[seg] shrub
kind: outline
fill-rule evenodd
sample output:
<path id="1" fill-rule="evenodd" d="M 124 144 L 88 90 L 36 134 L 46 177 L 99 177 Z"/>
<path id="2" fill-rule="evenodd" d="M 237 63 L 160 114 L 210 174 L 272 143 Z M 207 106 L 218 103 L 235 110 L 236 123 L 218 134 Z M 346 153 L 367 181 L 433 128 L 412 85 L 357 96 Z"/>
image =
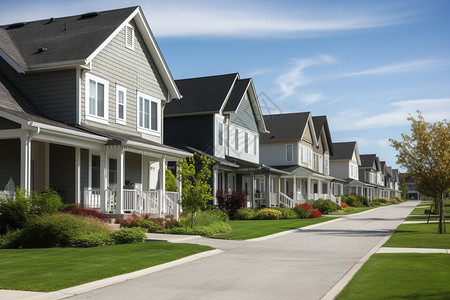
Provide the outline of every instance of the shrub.
<path id="1" fill-rule="evenodd" d="M 172 171 L 167 168 L 165 170 L 165 187 L 166 191 L 173 192 L 178 192 L 178 190 L 175 176 L 173 175 Z"/>
<path id="2" fill-rule="evenodd" d="M 355 195 L 351 195 L 347 196 L 342 196 L 341 201 L 345 202 L 348 206 L 356 207 L 357 206 L 356 203 L 357 199 Z"/>
<path id="3" fill-rule="evenodd" d="M 318 218 L 322 217 L 322 213 L 317 209 L 314 209 L 311 213 L 309 217 L 312 218 Z"/>
<path id="4" fill-rule="evenodd" d="M 69 214 L 75 215 L 88 216 L 96 218 L 102 220 L 104 220 L 109 217 L 105 214 L 101 213 L 98 209 L 94 208 L 85 208 L 78 206 L 77 206 L 64 211 L 64 213 Z"/>
<path id="5" fill-rule="evenodd" d="M 0 234 L 4 234 L 8 231 L 13 230 L 24 228 L 30 216 L 30 201 L 25 198 L 18 197 L 14 200 L 11 200 L 0 204 Z"/>
<path id="6" fill-rule="evenodd" d="M 293 211 L 294 210 L 290 208 L 272 207 L 272 209 L 275 209 L 281 212 L 282 213 L 282 217 L 281 215 L 280 219 L 294 219 L 298 218 L 298 217 L 297 213 Z"/>
<path id="7" fill-rule="evenodd" d="M 370 203 L 368 198 L 364 196 L 358 195 L 357 197 L 356 195 L 357 200 L 361 202 L 362 204 L 363 205 L 367 207 L 370 206 Z"/>
<path id="8" fill-rule="evenodd" d="M 62 247 L 75 247 L 81 245 L 84 247 L 90 244 L 100 245 L 109 243 L 109 236 L 110 230 L 107 225 L 96 219 L 64 214 L 57 214 L 55 215 L 45 215 L 34 219 L 27 224 L 25 228 L 21 229 L 14 240 L 13 247 L 33 248 Z"/>
<path id="9" fill-rule="evenodd" d="M 224 233 L 229 232 L 232 230 L 229 224 L 228 224 L 224 222 L 217 222 L 210 224 L 207 226 L 197 226 L 193 228 L 187 227 L 177 227 L 170 229 L 165 230 L 164 232 L 169 233 L 176 234 L 195 235 L 210 236 L 219 233 Z"/>
<path id="10" fill-rule="evenodd" d="M 273 209 L 269 208 L 265 208 L 260 210 L 256 213 L 256 218 L 262 220 L 276 219 L 280 219 L 281 216 L 282 218 L 282 214 L 280 211 Z"/>
<path id="11" fill-rule="evenodd" d="M 194 214 L 194 225 L 195 227 L 200 226 L 207 226 L 214 223 L 221 222 L 228 222 L 229 219 L 227 214 L 222 211 L 218 209 L 213 209 L 211 210 L 199 211 Z M 180 217 L 180 225 L 183 227 L 192 227 L 191 224 L 192 221 L 191 217 Z"/>
<path id="12" fill-rule="evenodd" d="M 235 219 L 238 220 L 250 220 L 255 218 L 256 217 L 256 213 L 254 209 L 250 208 L 241 208 L 237 210 L 234 216 Z"/>
<path id="13" fill-rule="evenodd" d="M 218 190 L 216 196 L 218 203 L 218 208 L 227 213 L 229 217 L 233 217 L 238 209 L 245 207 L 247 199 L 248 192 L 241 190 L 237 191 L 233 191 L 230 193 L 227 191 L 222 190 Z"/>
<path id="14" fill-rule="evenodd" d="M 118 219 L 118 224 L 119 222 L 121 228 L 135 228 L 137 227 L 146 229 L 150 232 L 157 232 L 162 230 L 165 228 L 171 228 L 180 226 L 179 222 L 171 215 L 164 218 L 154 218 L 147 214 L 145 215 L 141 215 L 133 214 L 131 219 Z"/>
<path id="15" fill-rule="evenodd" d="M 294 210 L 294 211 L 298 216 L 298 218 L 309 218 L 310 215 L 313 210 L 312 206 L 309 205 L 305 203 L 303 204 L 299 204 L 295 205 Z"/>
<path id="16" fill-rule="evenodd" d="M 326 214 L 337 210 L 336 203 L 328 199 L 324 200 L 325 199 L 317 199 L 319 200 L 314 200 L 308 201 L 314 209 L 318 209 L 322 214 Z"/>
<path id="17" fill-rule="evenodd" d="M 341 208 L 345 208 L 349 206 L 344 202 L 341 202 L 340 206 L 341 204 Z"/>
<path id="18" fill-rule="evenodd" d="M 141 228 L 121 228 L 121 229 L 114 231 L 111 235 L 111 237 L 115 244 L 122 244 L 133 243 L 142 242 L 146 237 L 146 236 L 143 229 Z"/>
<path id="19" fill-rule="evenodd" d="M 63 205 L 61 198 L 57 192 L 51 188 L 47 188 L 43 193 L 32 193 L 31 198 L 30 196 L 31 203 L 38 214 L 52 214 L 57 212 Z"/>

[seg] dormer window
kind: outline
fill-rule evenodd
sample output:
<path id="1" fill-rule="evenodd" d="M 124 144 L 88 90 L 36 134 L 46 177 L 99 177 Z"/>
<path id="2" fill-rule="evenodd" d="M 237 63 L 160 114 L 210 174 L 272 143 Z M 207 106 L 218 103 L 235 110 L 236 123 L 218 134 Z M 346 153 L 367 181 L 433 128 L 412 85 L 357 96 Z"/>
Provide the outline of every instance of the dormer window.
<path id="1" fill-rule="evenodd" d="M 128 24 L 127 24 L 125 28 L 125 31 L 126 47 L 130 49 L 134 49 L 134 28 L 132 25 Z"/>

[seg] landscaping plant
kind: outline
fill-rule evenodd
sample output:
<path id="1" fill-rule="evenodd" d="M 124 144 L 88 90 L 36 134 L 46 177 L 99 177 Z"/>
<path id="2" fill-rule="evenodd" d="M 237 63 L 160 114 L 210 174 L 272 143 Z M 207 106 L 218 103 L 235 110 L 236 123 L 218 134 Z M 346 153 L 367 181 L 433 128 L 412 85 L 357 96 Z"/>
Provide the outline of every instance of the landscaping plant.
<path id="1" fill-rule="evenodd" d="M 238 209 L 245 207 L 247 199 L 248 192 L 243 190 L 235 191 L 234 189 L 231 193 L 227 191 L 222 190 L 218 190 L 216 194 L 219 209 L 226 212 L 231 219 L 235 214 Z"/>
<path id="2" fill-rule="evenodd" d="M 310 215 L 313 210 L 313 207 L 305 203 L 303 204 L 299 204 L 295 205 L 294 210 L 298 216 L 298 218 L 304 219 L 305 218 L 309 218 Z"/>
<path id="3" fill-rule="evenodd" d="M 275 209 L 267 208 L 263 208 L 256 213 L 256 218 L 260 220 L 272 220 L 274 219 L 279 220 L 282 215 L 283 214 L 279 211 Z"/>

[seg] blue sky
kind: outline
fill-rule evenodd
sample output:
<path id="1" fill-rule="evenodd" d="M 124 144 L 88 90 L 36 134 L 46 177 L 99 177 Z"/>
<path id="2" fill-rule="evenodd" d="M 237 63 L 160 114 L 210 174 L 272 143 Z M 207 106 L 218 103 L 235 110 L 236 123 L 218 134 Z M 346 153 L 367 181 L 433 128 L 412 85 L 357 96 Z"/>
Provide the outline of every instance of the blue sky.
<path id="1" fill-rule="evenodd" d="M 141 5 L 143 10 L 175 79 L 239 72 L 242 78 L 252 77 L 265 113 L 312 111 L 312 115 L 327 115 L 334 142 L 358 140 L 360 153 L 375 153 L 389 165 L 395 166 L 395 152 L 389 145 L 388 138 L 399 139 L 402 132 L 409 132 L 408 114 L 420 109 L 428 122 L 450 117 L 450 0 L 327 1 L 249 1 L 146 1 L 63 1 L 41 0 L 37 1 L 10 1 L 3 3 L 0 12 L 0 24 L 5 24 L 137 5 Z"/>

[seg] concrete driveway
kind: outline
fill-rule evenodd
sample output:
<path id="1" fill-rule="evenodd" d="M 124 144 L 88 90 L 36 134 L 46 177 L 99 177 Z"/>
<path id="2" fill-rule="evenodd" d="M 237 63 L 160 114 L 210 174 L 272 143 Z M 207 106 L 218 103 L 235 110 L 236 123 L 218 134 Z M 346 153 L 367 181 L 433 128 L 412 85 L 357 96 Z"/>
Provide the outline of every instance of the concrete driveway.
<path id="1" fill-rule="evenodd" d="M 224 250 L 224 253 L 185 264 L 162 271 L 72 297 L 71 299 L 239 299 L 321 299 L 331 289 L 370 251 L 394 230 L 418 203 L 410 201 L 402 204 L 379 208 L 358 215 L 350 216 L 330 223 L 326 223 L 310 229 L 296 230 L 289 234 L 260 241 L 229 241 L 200 238 L 185 239 L 184 242 L 208 245 Z"/>

